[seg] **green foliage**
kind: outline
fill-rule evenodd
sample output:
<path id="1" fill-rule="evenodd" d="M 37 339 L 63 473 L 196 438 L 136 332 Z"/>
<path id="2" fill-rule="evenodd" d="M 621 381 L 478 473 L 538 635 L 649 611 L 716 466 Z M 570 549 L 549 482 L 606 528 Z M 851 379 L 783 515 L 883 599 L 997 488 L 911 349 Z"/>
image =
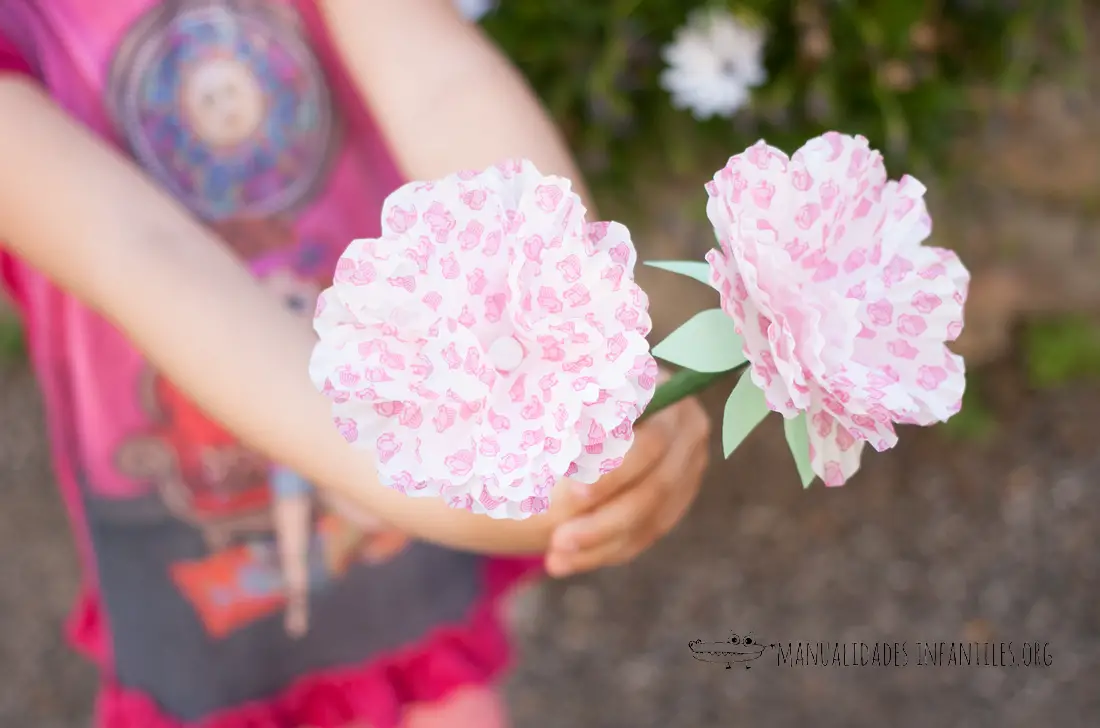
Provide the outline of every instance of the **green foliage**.
<path id="1" fill-rule="evenodd" d="M 1029 383 L 1040 390 L 1084 380 L 1100 379 L 1100 324 L 1093 320 L 1075 316 L 1064 316 L 1029 323 L 1023 328 L 1022 353 Z M 961 411 L 939 428 L 950 438 L 968 441 L 984 440 L 996 432 L 997 418 L 989 406 L 983 393 L 981 373 L 970 372 Z"/>
<path id="2" fill-rule="evenodd" d="M 1083 318 L 1067 317 L 1030 324 L 1026 329 L 1024 343 L 1024 352 L 1029 379 L 1032 385 L 1039 388 L 1058 386 L 1073 381 L 1100 377 L 1100 324 Z"/>
<path id="3" fill-rule="evenodd" d="M 713 173 L 729 155 L 762 137 L 791 152 L 809 137 L 830 129 L 863 134 L 886 155 L 893 172 L 939 161 L 945 142 L 965 119 L 969 83 L 1015 89 L 1039 69 L 1037 48 L 1044 42 L 1071 49 L 1080 42 L 1077 0 L 600 0 L 554 0 L 550 2 L 505 1 L 483 21 L 487 30 L 527 76 L 564 129 L 588 174 L 597 182 L 629 192 L 642 164 L 658 156 L 664 172 Z M 714 3 L 763 23 L 769 32 L 765 58 L 769 81 L 755 91 L 752 104 L 730 119 L 695 120 L 688 112 L 674 110 L 658 79 L 665 65 L 660 53 L 693 9 Z"/>
<path id="4" fill-rule="evenodd" d="M 986 440 L 996 431 L 997 419 L 987 403 L 981 388 L 981 379 L 971 373 L 968 377 L 967 388 L 964 393 L 962 409 L 946 422 L 939 426 L 940 430 L 950 438 L 963 441 L 978 442 Z"/>
<path id="5" fill-rule="evenodd" d="M 18 322 L 0 313 L 0 362 L 21 359 L 25 354 L 25 345 L 22 330 Z"/>

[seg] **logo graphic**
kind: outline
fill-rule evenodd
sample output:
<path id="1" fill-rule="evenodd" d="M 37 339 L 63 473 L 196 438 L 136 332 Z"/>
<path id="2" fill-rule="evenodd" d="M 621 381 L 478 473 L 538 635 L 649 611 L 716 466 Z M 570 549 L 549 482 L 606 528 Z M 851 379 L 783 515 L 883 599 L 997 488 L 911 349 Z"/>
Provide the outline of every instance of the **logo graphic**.
<path id="1" fill-rule="evenodd" d="M 775 646 L 764 644 L 750 634 L 743 637 L 733 632 L 727 641 L 717 642 L 704 642 L 700 640 L 694 640 L 688 643 L 693 658 L 699 661 L 721 664 L 725 664 L 726 669 L 731 669 L 735 663 L 744 664 L 745 669 L 751 669 L 751 665 L 745 664 L 759 659 L 768 647 Z"/>
<path id="2" fill-rule="evenodd" d="M 723 665 L 729 671 L 736 664 L 747 670 L 770 649 L 775 650 L 777 667 L 905 667 L 913 663 L 916 667 L 967 666 L 1020 667 L 1048 667 L 1053 663 L 1048 642 L 923 642 L 889 641 L 867 642 L 766 642 L 749 634 L 742 636 L 732 633 L 726 641 L 705 642 L 697 638 L 688 643 L 692 658 L 698 661 Z M 910 662 L 910 649 L 915 644 L 916 663 Z"/>

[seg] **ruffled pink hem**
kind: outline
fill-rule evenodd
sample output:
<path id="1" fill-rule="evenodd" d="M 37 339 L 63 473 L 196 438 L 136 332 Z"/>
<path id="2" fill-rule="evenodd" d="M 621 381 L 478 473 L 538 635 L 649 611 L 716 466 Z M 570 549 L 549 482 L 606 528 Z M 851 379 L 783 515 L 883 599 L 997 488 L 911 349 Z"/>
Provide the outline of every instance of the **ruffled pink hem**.
<path id="1" fill-rule="evenodd" d="M 381 656 L 363 665 L 333 669 L 303 677 L 270 702 L 249 704 L 224 711 L 188 725 L 164 714 L 150 697 L 106 680 L 98 698 L 96 728 L 299 728 L 304 725 L 319 728 L 343 728 L 358 721 L 374 728 L 397 728 L 404 712 L 411 704 L 440 701 L 462 686 L 491 684 L 508 666 L 510 659 L 509 639 L 498 615 L 502 600 L 519 581 L 536 575 L 541 569 L 541 562 L 534 560 L 493 559 L 486 563 L 486 595 L 465 623 L 439 628 L 412 647 Z M 88 610 L 98 611 L 93 602 L 85 602 L 72 624 L 71 635 L 83 651 L 102 660 L 102 641 L 98 618 Z"/>

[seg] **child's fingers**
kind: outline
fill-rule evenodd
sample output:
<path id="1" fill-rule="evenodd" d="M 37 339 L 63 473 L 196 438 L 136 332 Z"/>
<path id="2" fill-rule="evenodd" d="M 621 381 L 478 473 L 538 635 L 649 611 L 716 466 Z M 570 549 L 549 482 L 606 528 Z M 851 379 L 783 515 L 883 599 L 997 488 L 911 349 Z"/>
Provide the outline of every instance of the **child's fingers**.
<path id="1" fill-rule="evenodd" d="M 654 532 L 662 489 L 643 483 L 638 487 L 627 489 L 593 511 L 559 526 L 553 535 L 547 565 L 552 575 L 558 576 L 621 562 L 627 560 L 651 540 L 650 532 Z"/>
<path id="2" fill-rule="evenodd" d="M 626 562 L 634 555 L 630 550 L 627 539 L 624 537 L 603 543 L 597 547 L 574 554 L 564 554 L 555 552 L 548 556 L 546 563 L 546 569 L 550 576 L 560 578 Z"/>
<path id="3" fill-rule="evenodd" d="M 620 488 L 594 508 L 582 508 L 576 516 L 558 527 L 552 537 L 547 567 L 554 575 L 562 575 L 622 562 L 630 559 L 672 528 L 683 516 L 693 501 L 708 461 L 707 447 L 709 424 L 704 411 L 694 402 L 686 402 L 673 408 L 677 415 L 669 418 L 674 433 L 658 448 L 659 455 L 647 470 L 632 481 L 629 487 Z"/>
<path id="4" fill-rule="evenodd" d="M 659 536 L 663 536 L 672 530 L 684 517 L 694 502 L 709 462 L 705 439 L 700 446 L 695 447 L 683 458 L 670 465 L 676 479 L 667 494 L 667 500 L 662 506 L 656 520 L 656 530 Z"/>

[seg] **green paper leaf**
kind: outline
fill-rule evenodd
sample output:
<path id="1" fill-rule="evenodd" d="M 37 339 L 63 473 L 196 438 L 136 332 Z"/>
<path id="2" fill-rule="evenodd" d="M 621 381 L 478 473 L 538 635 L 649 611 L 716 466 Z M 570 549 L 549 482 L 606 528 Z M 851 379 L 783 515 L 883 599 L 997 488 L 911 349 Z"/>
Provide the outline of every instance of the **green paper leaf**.
<path id="1" fill-rule="evenodd" d="M 807 489 L 816 476 L 811 469 L 808 425 L 805 413 L 800 413 L 796 418 L 784 419 L 784 426 L 786 438 L 797 468 L 803 487 Z"/>
<path id="2" fill-rule="evenodd" d="M 763 391 L 752 380 L 747 369 L 742 375 L 728 398 L 724 409 L 722 429 L 723 454 L 728 458 L 741 443 L 764 418 L 769 412 Z"/>
<path id="3" fill-rule="evenodd" d="M 676 365 L 704 373 L 715 373 L 728 371 L 744 363 L 746 359 L 742 352 L 743 344 L 741 337 L 736 333 L 733 320 L 719 308 L 699 312 L 652 349 L 654 356 Z"/>
<path id="4" fill-rule="evenodd" d="M 653 261 L 644 263 L 645 265 L 690 277 L 705 284 L 709 285 L 710 277 L 710 264 L 704 261 Z"/>

